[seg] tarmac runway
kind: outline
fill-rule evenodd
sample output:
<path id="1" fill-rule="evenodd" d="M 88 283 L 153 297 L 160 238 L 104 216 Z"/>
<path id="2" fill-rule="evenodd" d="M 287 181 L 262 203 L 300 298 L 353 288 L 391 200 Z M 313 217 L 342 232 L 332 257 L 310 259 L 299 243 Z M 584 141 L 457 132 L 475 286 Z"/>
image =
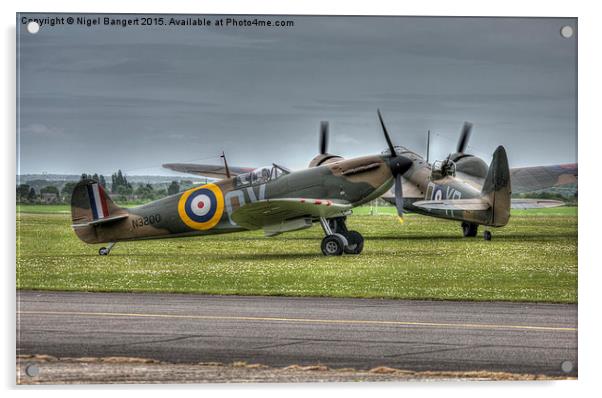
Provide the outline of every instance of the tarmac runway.
<path id="1" fill-rule="evenodd" d="M 361 299 L 220 296 L 168 294 L 47 292 L 17 291 L 17 355 L 44 354 L 60 357 L 88 357 L 124 356 L 149 358 L 176 363 L 243 361 L 275 366 L 323 364 L 335 368 L 367 369 L 382 366 L 418 371 L 468 371 L 479 370 L 554 375 L 577 376 L 577 305 L 491 302 L 418 301 Z"/>

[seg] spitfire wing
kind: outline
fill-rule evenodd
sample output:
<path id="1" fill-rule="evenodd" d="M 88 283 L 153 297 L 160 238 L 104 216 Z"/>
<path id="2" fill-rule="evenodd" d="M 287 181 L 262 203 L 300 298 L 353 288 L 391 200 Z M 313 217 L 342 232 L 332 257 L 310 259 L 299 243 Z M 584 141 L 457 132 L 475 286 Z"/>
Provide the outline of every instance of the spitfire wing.
<path id="1" fill-rule="evenodd" d="M 262 200 L 247 204 L 234 211 L 231 215 L 232 220 L 244 228 L 253 229 L 264 228 L 297 219 L 325 217 L 328 218 L 343 215 L 352 208 L 351 204 L 344 202 L 336 202 L 331 200 L 315 199 L 293 198 Z"/>
<path id="2" fill-rule="evenodd" d="M 513 193 L 521 193 L 535 191 L 541 189 L 573 183 L 577 183 L 578 167 L 576 163 L 571 164 L 565 164 L 546 166 L 542 166 L 515 168 L 510 169 L 512 190 Z"/>
<path id="3" fill-rule="evenodd" d="M 207 165 L 197 164 L 175 163 L 162 164 L 164 168 L 179 172 L 213 178 L 218 178 L 222 179 L 227 177 L 225 167 L 222 165 Z M 253 171 L 255 168 L 229 166 L 230 175 L 233 176 Z"/>

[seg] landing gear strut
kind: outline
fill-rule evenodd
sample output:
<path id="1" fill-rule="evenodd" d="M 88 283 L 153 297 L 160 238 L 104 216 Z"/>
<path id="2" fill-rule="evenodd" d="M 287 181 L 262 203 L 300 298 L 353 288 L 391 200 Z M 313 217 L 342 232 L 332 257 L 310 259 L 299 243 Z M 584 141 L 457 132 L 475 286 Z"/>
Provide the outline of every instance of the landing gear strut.
<path id="1" fill-rule="evenodd" d="M 322 252 L 326 255 L 340 255 L 344 253 L 349 254 L 359 254 L 363 251 L 364 240 L 361 234 L 356 231 L 349 231 L 346 226 L 345 221 L 346 217 L 339 217 L 327 220 L 324 218 L 320 218 L 320 222 L 326 236 L 322 242 Z"/>
<path id="2" fill-rule="evenodd" d="M 117 242 L 110 242 L 108 245 L 108 247 L 101 247 L 99 250 L 99 255 L 104 256 L 108 255 L 116 243 Z"/>
<path id="3" fill-rule="evenodd" d="M 478 224 L 471 223 L 467 222 L 462 222 L 461 227 L 462 225 L 463 235 L 465 237 L 476 237 L 478 228 Z"/>

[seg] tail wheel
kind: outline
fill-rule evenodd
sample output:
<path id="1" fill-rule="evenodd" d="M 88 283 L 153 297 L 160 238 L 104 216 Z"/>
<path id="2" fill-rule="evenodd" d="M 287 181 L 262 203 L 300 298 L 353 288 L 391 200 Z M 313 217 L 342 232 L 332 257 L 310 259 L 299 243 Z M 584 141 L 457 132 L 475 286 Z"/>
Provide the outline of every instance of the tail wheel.
<path id="1" fill-rule="evenodd" d="M 345 245 L 344 252 L 347 254 L 359 254 L 362 252 L 364 245 L 364 238 L 359 232 L 355 231 L 348 231 L 346 236 L 348 243 L 346 247 Z"/>
<path id="2" fill-rule="evenodd" d="M 100 256 L 105 256 L 109 254 L 109 250 L 105 247 L 101 247 L 98 252 Z"/>
<path id="3" fill-rule="evenodd" d="M 484 240 L 489 241 L 492 239 L 492 235 L 490 231 L 484 231 Z"/>
<path id="4" fill-rule="evenodd" d="M 329 256 L 339 256 L 343 254 L 345 246 L 345 242 L 343 237 L 336 234 L 332 234 L 334 235 L 329 235 L 323 238 L 321 245 L 321 248 L 324 255 Z"/>

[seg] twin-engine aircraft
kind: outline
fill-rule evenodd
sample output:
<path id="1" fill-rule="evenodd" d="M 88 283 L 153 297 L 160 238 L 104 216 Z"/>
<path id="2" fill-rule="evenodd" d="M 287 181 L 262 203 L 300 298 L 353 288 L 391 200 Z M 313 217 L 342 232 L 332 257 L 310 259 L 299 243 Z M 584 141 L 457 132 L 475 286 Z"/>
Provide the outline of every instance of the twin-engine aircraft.
<path id="1" fill-rule="evenodd" d="M 403 147 L 395 147 L 397 153 L 412 161 L 412 165 L 400 178 L 402 183 L 395 185 L 403 188 L 405 194 L 402 203 L 398 202 L 400 196 L 391 191 L 383 195 L 383 199 L 405 210 L 428 216 L 460 221 L 464 237 L 475 237 L 479 226 L 503 227 L 509 222 L 510 208 L 527 209 L 556 207 L 565 204 L 560 201 L 541 199 L 511 199 L 511 193 L 523 193 L 577 182 L 577 164 L 567 164 L 544 166 L 509 168 L 506 152 L 502 146 L 498 147 L 493 154 L 493 158 L 489 166 L 481 159 L 465 152 L 468 144 L 473 124 L 465 122 L 455 152 L 449 154 L 445 159 L 429 164 L 428 159 L 429 142 L 427 140 L 427 159 Z M 491 240 L 491 232 L 487 230 L 483 233 L 485 240 Z"/>
<path id="2" fill-rule="evenodd" d="M 320 246 L 324 255 L 358 254 L 362 252 L 364 240 L 360 232 L 347 230 L 344 217 L 351 213 L 351 209 L 375 199 L 387 192 L 395 182 L 399 184 L 401 176 L 414 165 L 411 158 L 398 154 L 378 113 L 389 150 L 385 154 L 327 161 L 322 153 L 316 157 L 313 167 L 299 171 L 291 171 L 277 164 L 251 171 L 243 168 L 229 168 L 224 155 L 224 167 L 212 167 L 207 176 L 221 176 L 224 172 L 225 178 L 134 208 L 122 208 L 113 203 L 100 184 L 92 180 L 82 180 L 74 188 L 71 205 L 73 227 L 78 237 L 86 243 L 109 243 L 98 251 L 100 255 L 108 255 L 116 242 L 137 240 L 182 237 L 263 229 L 266 237 L 311 227 L 314 222 L 320 222 L 325 235 Z M 494 187 L 501 185 L 500 181 L 491 180 L 490 184 Z M 401 196 L 403 187 L 397 186 L 395 192 Z"/>

